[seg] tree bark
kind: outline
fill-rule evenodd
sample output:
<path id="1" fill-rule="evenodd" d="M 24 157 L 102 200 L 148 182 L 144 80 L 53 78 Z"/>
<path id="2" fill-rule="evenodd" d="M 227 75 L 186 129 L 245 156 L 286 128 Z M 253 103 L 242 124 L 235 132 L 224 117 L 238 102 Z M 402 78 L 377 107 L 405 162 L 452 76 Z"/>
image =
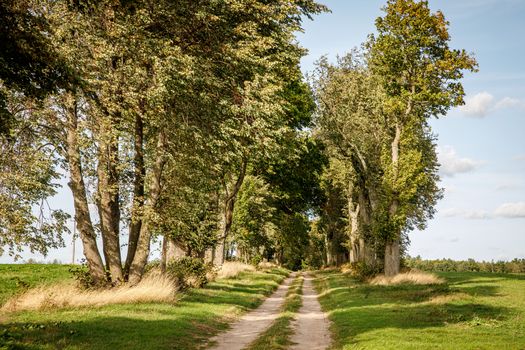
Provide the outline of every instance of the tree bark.
<path id="1" fill-rule="evenodd" d="M 400 244 L 399 239 L 395 239 L 395 240 L 387 242 L 385 248 L 384 274 L 387 276 L 393 276 L 399 273 L 400 267 Z"/>
<path id="2" fill-rule="evenodd" d="M 144 188 L 145 171 L 143 141 L 143 123 L 141 115 L 137 115 L 135 120 L 134 159 L 134 178 L 133 205 L 131 215 L 131 221 L 129 231 L 128 246 L 124 270 L 126 275 L 128 275 L 131 264 L 134 258 L 138 243 L 142 222 L 142 214 L 143 210 L 145 189 Z"/>
<path id="3" fill-rule="evenodd" d="M 349 236 L 350 240 L 350 250 L 349 248 L 350 262 L 355 263 L 359 261 L 359 222 L 358 217 L 360 209 L 359 204 L 355 204 L 352 198 L 352 194 L 350 193 L 347 195 L 348 199 L 348 213 L 350 224 Z"/>
<path id="4" fill-rule="evenodd" d="M 385 276 L 392 276 L 399 273 L 400 265 L 400 236 L 401 234 L 396 227 L 396 232 L 393 232 L 393 237 L 389 237 L 385 245 L 384 270 Z M 396 181 L 398 176 L 399 146 L 402 132 L 399 120 L 396 124 L 395 135 L 391 146 L 392 152 L 392 160 L 394 175 L 394 181 Z M 394 192 L 392 202 L 389 209 L 389 214 L 391 218 L 395 216 L 397 212 L 399 204 L 399 201 L 397 197 L 397 193 Z M 410 102 L 406 112 L 407 116 L 411 109 L 411 103 Z"/>
<path id="5" fill-rule="evenodd" d="M 247 166 L 247 159 L 243 159 L 242 162 L 240 171 L 236 181 L 231 190 L 229 192 L 227 183 L 224 184 L 226 195 L 223 205 L 223 208 L 220 228 L 219 243 L 215 246 L 213 261 L 215 265 L 221 265 L 225 262 L 226 246 L 226 241 L 229 235 L 233 221 L 233 215 L 236 198 L 245 178 Z"/>
<path id="6" fill-rule="evenodd" d="M 95 284 L 99 285 L 107 283 L 104 265 L 97 246 L 96 237 L 90 215 L 86 193 L 86 189 L 83 177 L 80 153 L 78 142 L 78 121 L 76 101 L 73 106 L 68 112 L 67 137 L 66 141 L 67 157 L 70 175 L 70 180 L 68 184 L 72 191 L 74 202 L 76 226 L 82 241 L 84 254 L 86 258 L 90 274 Z"/>
<path id="7" fill-rule="evenodd" d="M 171 261 L 179 259 L 183 257 L 187 256 L 187 252 L 183 248 L 183 247 L 174 240 L 167 236 L 163 236 L 163 243 L 161 261 L 161 269 L 163 273 Z"/>
<path id="8" fill-rule="evenodd" d="M 155 162 L 152 170 L 153 174 L 150 186 L 149 197 L 144 206 L 145 213 L 144 214 L 135 255 L 130 267 L 129 281 L 132 285 L 137 283 L 141 280 L 150 251 L 151 231 L 151 216 L 156 209 L 161 193 L 161 182 L 163 169 L 166 161 L 164 156 L 166 139 L 163 132 L 159 132 L 157 144 L 157 153 Z"/>
<path id="9" fill-rule="evenodd" d="M 366 266 L 375 266 L 376 262 L 374 249 L 371 245 L 371 239 L 370 234 L 367 234 L 370 229 L 371 223 L 371 208 L 367 194 L 364 190 L 360 190 L 358 195 L 359 207 L 359 212 L 362 224 L 361 225 L 359 235 L 359 261 L 363 262 Z"/>
<path id="10" fill-rule="evenodd" d="M 97 171 L 98 179 L 98 197 L 97 201 L 98 207 L 103 244 L 103 249 L 106 265 L 111 275 L 111 280 L 115 283 L 120 283 L 124 281 L 120 248 L 120 213 L 118 173 L 118 137 L 112 134 L 112 128 L 106 125 L 102 125 L 99 137 L 99 151 Z"/>

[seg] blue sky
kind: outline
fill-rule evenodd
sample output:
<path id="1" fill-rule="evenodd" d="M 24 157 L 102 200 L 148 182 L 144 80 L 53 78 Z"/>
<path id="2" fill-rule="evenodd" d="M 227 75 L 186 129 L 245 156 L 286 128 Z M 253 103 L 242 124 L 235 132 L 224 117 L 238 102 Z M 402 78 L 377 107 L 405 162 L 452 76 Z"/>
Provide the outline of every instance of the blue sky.
<path id="1" fill-rule="evenodd" d="M 478 61 L 480 72 L 466 75 L 463 82 L 468 97 L 466 106 L 452 110 L 448 115 L 430 123 L 438 137 L 442 181 L 441 186 L 445 188 L 445 197 L 438 205 L 438 212 L 425 231 L 410 233 L 411 243 L 409 254 L 413 256 L 420 255 L 424 258 L 441 258 L 490 260 L 520 258 L 525 258 L 525 63 L 525 19 L 525 0 L 430 0 L 432 10 L 442 10 L 449 21 L 453 48 L 462 48 L 474 53 Z M 305 32 L 298 35 L 299 43 L 310 51 L 301 63 L 304 73 L 312 70 L 317 59 L 326 54 L 331 60 L 363 42 L 374 29 L 374 19 L 381 15 L 381 8 L 386 1 L 370 0 L 324 0 L 333 13 L 319 15 L 312 21 L 304 21 Z M 24 254 L 24 259 L 71 261 L 71 237 L 66 237 L 68 247 L 51 251 L 46 259 L 40 255 Z M 63 180 L 64 189 L 49 201 L 51 206 L 73 213 L 71 193 Z M 0 263 L 11 262 L 11 257 L 0 257 Z M 81 244 L 77 239 L 77 261 L 80 256 Z"/>
<path id="2" fill-rule="evenodd" d="M 424 258 L 446 258 L 460 259 L 473 258 L 481 260 L 525 258 L 525 66 L 524 62 L 525 52 L 525 0 L 429 0 L 430 9 L 442 11 L 450 22 L 451 47 L 465 49 L 474 54 L 479 64 L 480 72 L 466 75 L 463 82 L 467 96 L 465 106 L 451 110 L 447 116 L 431 122 L 434 132 L 438 135 L 439 157 L 441 164 L 441 186 L 445 188 L 445 197 L 438 205 L 438 212 L 425 231 L 410 233 L 411 243 L 409 254 L 413 256 L 420 255 Z M 366 40 L 367 35 L 375 31 L 374 20 L 383 13 L 379 10 L 387 1 L 369 0 L 323 0 L 333 13 L 323 14 L 304 24 L 305 32 L 298 36 L 299 43 L 310 52 L 301 62 L 303 73 L 313 70 L 315 60 L 326 54 L 331 61 Z"/>

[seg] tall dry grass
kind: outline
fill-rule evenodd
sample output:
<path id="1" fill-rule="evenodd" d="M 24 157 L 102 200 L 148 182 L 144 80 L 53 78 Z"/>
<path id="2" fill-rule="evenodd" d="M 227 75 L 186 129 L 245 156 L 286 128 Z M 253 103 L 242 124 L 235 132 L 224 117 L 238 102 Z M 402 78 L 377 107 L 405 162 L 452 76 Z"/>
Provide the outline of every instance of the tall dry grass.
<path id="1" fill-rule="evenodd" d="M 379 275 L 369 280 L 369 283 L 373 285 L 387 285 L 410 284 L 420 285 L 441 284 L 445 282 L 445 281 L 434 274 L 415 270 L 412 271 L 401 273 L 391 277 L 388 277 L 383 275 Z"/>
<path id="2" fill-rule="evenodd" d="M 224 262 L 224 263 L 219 269 L 217 273 L 217 277 L 220 278 L 231 278 L 236 276 L 240 273 L 246 271 L 255 271 L 256 269 L 253 265 L 247 264 L 240 262 Z"/>
<path id="3" fill-rule="evenodd" d="M 276 264 L 276 263 L 264 261 L 263 261 L 256 265 L 259 270 L 263 270 L 277 268 L 280 266 Z"/>
<path id="4" fill-rule="evenodd" d="M 83 290 L 73 284 L 60 284 L 33 288 L 20 295 L 14 297 L 9 300 L 2 306 L 1 311 L 40 310 L 57 308 L 78 307 L 95 307 L 113 304 L 120 304 L 154 302 L 171 302 L 175 301 L 177 287 L 173 280 L 165 276 L 158 274 L 150 274 L 143 279 L 140 283 L 135 286 L 124 285 L 110 289 L 88 290 Z"/>

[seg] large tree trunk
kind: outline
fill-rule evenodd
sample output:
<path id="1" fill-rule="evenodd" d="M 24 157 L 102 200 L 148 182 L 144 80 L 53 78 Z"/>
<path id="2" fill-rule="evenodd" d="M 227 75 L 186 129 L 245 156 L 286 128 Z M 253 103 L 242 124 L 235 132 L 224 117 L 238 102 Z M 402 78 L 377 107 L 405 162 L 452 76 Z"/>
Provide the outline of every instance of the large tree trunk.
<path id="1" fill-rule="evenodd" d="M 171 261 L 179 259 L 188 255 L 186 251 L 178 242 L 167 236 L 163 236 L 163 242 L 161 260 L 161 269 L 163 273 Z"/>
<path id="2" fill-rule="evenodd" d="M 386 276 L 392 276 L 399 273 L 400 265 L 400 237 L 401 233 L 397 227 L 395 233 L 394 231 L 392 237 L 389 237 L 385 245 L 384 272 Z M 398 175 L 399 149 L 401 137 L 401 125 L 397 121 L 396 126 L 394 139 L 391 146 L 392 152 L 392 162 L 394 169 L 394 181 L 397 179 Z M 397 214 L 399 203 L 396 192 L 395 194 L 389 209 L 389 214 L 391 218 Z M 406 114 L 409 115 L 411 108 L 411 104 L 409 104 Z"/>
<path id="3" fill-rule="evenodd" d="M 222 216 L 220 220 L 220 226 L 219 241 L 214 250 L 214 254 L 213 261 L 215 265 L 221 265 L 225 262 L 226 246 L 226 242 L 230 232 L 233 221 L 233 215 L 236 198 L 245 178 L 247 166 L 247 160 L 243 158 L 240 171 L 236 181 L 231 190 L 228 190 L 228 183 L 224 184 L 225 193 L 226 197 L 223 203 Z"/>
<path id="4" fill-rule="evenodd" d="M 137 115 L 135 121 L 135 130 L 134 149 L 135 153 L 134 158 L 134 178 L 133 205 L 131 215 L 131 221 L 129 231 L 128 246 L 126 260 L 124 270 L 126 275 L 129 274 L 129 269 L 134 258 L 138 243 L 142 222 L 142 214 L 144 202 L 144 189 L 145 169 L 144 160 L 143 137 L 143 123 L 141 115 Z"/>
<path id="5" fill-rule="evenodd" d="M 103 244 L 103 250 L 106 264 L 110 272 L 112 281 L 116 283 L 120 283 L 124 281 L 120 248 L 120 216 L 118 164 L 118 137 L 112 134 L 112 129 L 110 125 L 105 125 L 103 120 L 100 133 L 98 165 L 97 169 L 98 181 L 98 197 L 97 201 L 98 207 Z"/>
<path id="6" fill-rule="evenodd" d="M 156 159 L 152 170 L 153 174 L 150 186 L 149 197 L 144 206 L 144 214 L 135 255 L 130 267 L 129 278 L 129 282 L 132 284 L 137 284 L 141 280 L 150 250 L 150 244 L 152 232 L 150 226 L 151 217 L 156 209 L 161 193 L 161 182 L 163 169 L 166 161 L 164 155 L 165 141 L 165 136 L 163 132 L 159 132 L 156 150 L 157 150 Z"/>
<path id="7" fill-rule="evenodd" d="M 78 122 L 76 101 L 74 101 L 74 106 L 68 111 L 67 140 L 66 138 L 67 159 L 69 167 L 70 176 L 70 180 L 68 184 L 72 191 L 74 202 L 76 226 L 82 241 L 84 254 L 86 258 L 90 274 L 96 285 L 104 284 L 107 282 L 104 265 L 97 246 L 96 237 L 89 211 L 85 185 L 82 172 L 80 152 L 78 142 Z"/>
<path id="8" fill-rule="evenodd" d="M 352 197 L 351 189 L 347 195 L 348 199 L 348 208 L 349 226 L 350 250 L 349 248 L 350 262 L 355 263 L 359 261 L 359 222 L 358 217 L 360 209 L 359 204 L 355 204 Z"/>
<path id="9" fill-rule="evenodd" d="M 330 239 L 328 238 L 328 234 L 323 236 L 325 237 L 326 256 L 326 265 L 328 266 L 332 266 L 333 264 L 333 260 L 332 243 Z"/>
<path id="10" fill-rule="evenodd" d="M 371 207 L 368 198 L 365 193 L 364 190 L 360 190 L 358 197 L 359 203 L 359 212 L 362 224 L 360 228 L 359 237 L 359 261 L 364 262 L 368 266 L 376 266 L 375 252 L 373 247 L 371 244 L 371 236 L 366 234 L 370 229 L 372 223 L 371 218 Z"/>
<path id="11" fill-rule="evenodd" d="M 395 239 L 397 240 L 387 242 L 385 248 L 385 253 L 384 272 L 386 276 L 393 276 L 399 273 L 400 267 L 400 244 L 399 239 Z"/>

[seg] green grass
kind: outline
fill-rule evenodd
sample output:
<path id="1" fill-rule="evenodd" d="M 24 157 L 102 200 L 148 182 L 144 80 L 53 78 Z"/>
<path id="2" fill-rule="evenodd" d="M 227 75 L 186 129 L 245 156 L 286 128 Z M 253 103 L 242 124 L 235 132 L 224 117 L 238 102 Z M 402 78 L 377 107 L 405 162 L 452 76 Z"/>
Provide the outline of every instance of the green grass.
<path id="1" fill-rule="evenodd" d="M 65 280 L 72 279 L 72 275 L 68 272 L 71 265 L 47 264 L 0 264 L 0 305 L 4 303 L 7 299 L 16 294 L 36 285 L 51 284 Z"/>
<path id="2" fill-rule="evenodd" d="M 286 349 L 292 344 L 290 340 L 293 330 L 291 326 L 291 322 L 302 305 L 302 288 L 304 279 L 302 275 L 298 275 L 293 281 L 287 293 L 285 301 L 279 316 L 270 327 L 255 340 L 248 348 L 248 350 L 277 350 Z"/>
<path id="3" fill-rule="evenodd" d="M 265 297 L 275 290 L 288 273 L 285 269 L 275 269 L 267 272 L 245 272 L 234 278 L 219 280 L 209 284 L 206 288 L 190 290 L 175 303 L 154 303 L 114 305 L 97 308 L 85 308 L 50 310 L 43 312 L 21 312 L 4 316 L 0 321 L 0 349 L 180 349 L 198 349 L 211 337 L 227 327 L 228 322 L 246 310 L 257 307 Z"/>
<path id="4" fill-rule="evenodd" d="M 442 285 L 422 286 L 411 285 L 389 286 L 374 286 L 363 284 L 340 272 L 333 270 L 316 273 L 316 289 L 321 293 L 320 302 L 332 322 L 331 330 L 334 338 L 334 349 L 525 349 L 525 275 L 478 273 L 437 273 L 448 282 Z"/>

